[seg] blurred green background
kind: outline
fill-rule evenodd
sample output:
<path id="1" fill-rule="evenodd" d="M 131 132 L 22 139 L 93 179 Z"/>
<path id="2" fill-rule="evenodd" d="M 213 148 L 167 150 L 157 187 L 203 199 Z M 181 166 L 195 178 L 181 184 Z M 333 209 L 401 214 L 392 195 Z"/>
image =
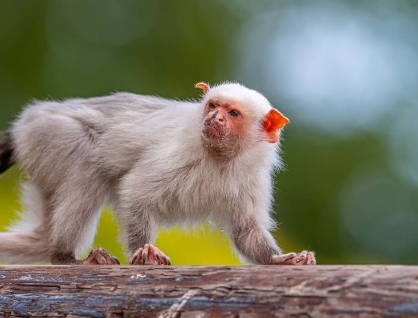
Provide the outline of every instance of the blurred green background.
<path id="1" fill-rule="evenodd" d="M 0 2 L 0 130 L 5 130 L 26 103 L 34 99 L 56 99 L 97 96 L 116 91 L 127 91 L 181 99 L 198 98 L 199 92 L 192 87 L 198 81 L 213 83 L 229 80 L 240 82 L 263 93 L 279 109 L 292 120 L 284 132 L 283 155 L 286 168 L 277 178 L 275 197 L 275 217 L 280 227 L 274 234 L 285 251 L 316 250 L 318 263 L 418 263 L 418 1 L 367 1 L 207 1 L 161 0 L 145 1 L 19 0 Z M 208 224 L 188 231 L 162 229 L 156 244 L 171 257 L 174 264 L 239 264 L 226 237 Z M 0 231 L 16 219 L 19 208 L 19 170 L 15 167 L 0 177 Z M 122 248 L 117 243 L 117 227 L 107 211 L 102 218 L 95 244 L 106 248 L 122 259 Z"/>

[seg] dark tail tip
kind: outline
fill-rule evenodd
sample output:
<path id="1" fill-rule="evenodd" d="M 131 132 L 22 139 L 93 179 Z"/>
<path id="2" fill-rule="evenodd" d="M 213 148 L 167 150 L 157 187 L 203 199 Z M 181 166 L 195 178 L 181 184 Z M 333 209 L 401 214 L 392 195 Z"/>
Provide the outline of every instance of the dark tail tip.
<path id="1" fill-rule="evenodd" d="M 4 172 L 12 166 L 14 165 L 13 150 L 13 144 L 11 134 L 7 131 L 3 133 L 4 138 L 0 141 L 0 174 Z"/>

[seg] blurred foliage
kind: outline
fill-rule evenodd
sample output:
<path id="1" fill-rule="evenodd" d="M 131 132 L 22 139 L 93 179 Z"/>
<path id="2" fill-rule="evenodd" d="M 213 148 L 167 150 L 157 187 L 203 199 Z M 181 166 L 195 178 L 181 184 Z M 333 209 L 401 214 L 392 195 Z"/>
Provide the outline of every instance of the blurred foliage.
<path id="1" fill-rule="evenodd" d="M 418 152 L 415 148 L 418 132 L 416 128 L 418 91 L 418 30 L 417 25 L 418 3 L 414 1 L 268 1 L 184 1 L 109 1 L 108 0 L 0 1 L 0 130 L 5 130 L 25 104 L 32 99 L 58 99 L 104 95 L 118 90 L 182 99 L 195 98 L 200 94 L 192 86 L 199 81 L 214 83 L 229 80 L 238 81 L 263 93 L 272 103 L 291 118 L 292 122 L 284 132 L 283 147 L 284 170 L 276 180 L 275 216 L 279 226 L 274 236 L 286 251 L 308 249 L 316 250 L 319 263 L 418 263 L 418 234 Z M 175 264 L 239 264 L 227 239 L 220 231 L 207 225 L 186 232 L 180 229 L 162 230 L 156 244 L 169 255 Z M 18 216 L 19 170 L 14 168 L 0 176 L 0 228 L 4 229 Z M 117 227 L 107 211 L 102 218 L 94 246 L 103 246 L 122 259 L 123 252 L 117 241 Z"/>

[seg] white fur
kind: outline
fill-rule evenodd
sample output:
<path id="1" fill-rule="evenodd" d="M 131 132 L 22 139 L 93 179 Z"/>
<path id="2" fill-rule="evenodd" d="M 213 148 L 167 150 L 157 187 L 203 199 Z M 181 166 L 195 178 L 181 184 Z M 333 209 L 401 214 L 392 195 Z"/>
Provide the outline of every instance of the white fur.
<path id="1" fill-rule="evenodd" d="M 270 213 L 272 201 L 272 170 L 279 167 L 278 145 L 265 141 L 262 129 L 263 116 L 272 108 L 263 95 L 238 84 L 223 84 L 213 87 L 199 102 L 184 102 L 149 96 L 120 93 L 104 97 L 85 99 L 72 99 L 61 102 L 36 102 L 28 106 L 14 124 L 12 130 L 16 158 L 31 180 L 31 188 L 23 190 L 32 197 L 28 203 L 31 213 L 23 214 L 22 221 L 13 227 L 10 233 L 0 233 L 0 256 L 2 261 L 18 260 L 23 262 L 46 261 L 56 252 L 79 254 L 92 244 L 102 205 L 113 204 L 121 229 L 121 239 L 127 250 L 127 258 L 143 244 L 154 241 L 157 225 L 190 224 L 209 220 L 229 232 L 240 253 L 251 262 L 268 263 L 271 255 L 280 251 L 268 230 L 274 226 Z M 203 107 L 210 98 L 232 100 L 251 112 L 246 114 L 251 117 L 250 133 L 244 149 L 233 158 L 221 163 L 213 158 L 202 141 Z M 29 236 L 39 243 L 24 249 L 22 234 Z M 15 242 L 15 253 L 4 245 Z M 39 257 L 33 257 L 33 251 L 34 247 L 39 253 Z M 257 244 L 264 245 L 259 253 Z M 261 256 L 261 250 L 271 254 Z"/>

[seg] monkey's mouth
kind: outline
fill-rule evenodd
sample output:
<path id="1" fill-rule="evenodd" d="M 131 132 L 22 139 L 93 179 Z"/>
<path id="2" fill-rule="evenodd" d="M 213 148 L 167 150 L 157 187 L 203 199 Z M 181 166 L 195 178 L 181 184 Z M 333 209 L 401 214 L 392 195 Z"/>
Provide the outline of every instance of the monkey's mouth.
<path id="1" fill-rule="evenodd" d="M 218 141 L 224 138 L 225 134 L 222 128 L 220 127 L 215 126 L 211 125 L 205 125 L 202 131 L 204 136 L 205 137 L 211 140 L 215 140 Z"/>

